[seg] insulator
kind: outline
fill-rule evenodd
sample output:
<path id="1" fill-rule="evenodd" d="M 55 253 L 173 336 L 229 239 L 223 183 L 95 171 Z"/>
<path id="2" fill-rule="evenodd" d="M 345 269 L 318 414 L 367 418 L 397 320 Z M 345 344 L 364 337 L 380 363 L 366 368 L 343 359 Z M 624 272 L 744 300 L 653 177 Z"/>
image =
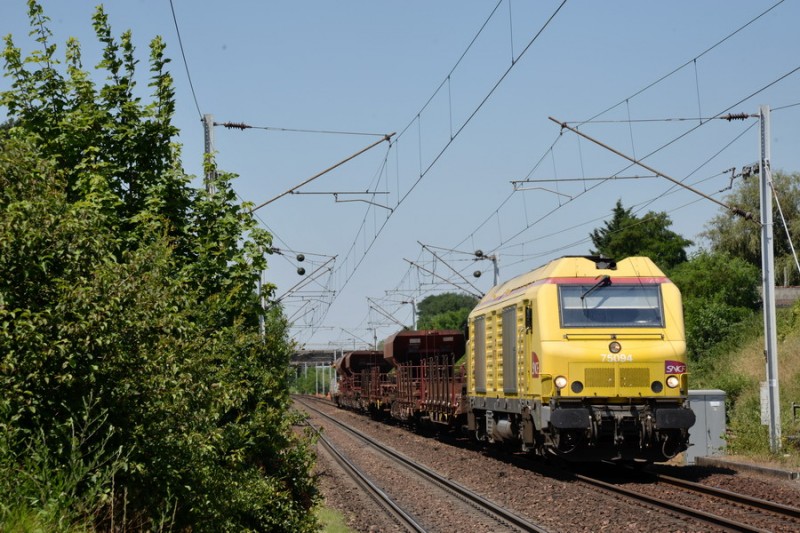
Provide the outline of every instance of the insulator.
<path id="1" fill-rule="evenodd" d="M 750 117 L 747 113 L 740 113 L 736 114 L 728 113 L 730 114 L 720 117 L 728 121 L 739 120 L 744 120 Z"/>
<path id="2" fill-rule="evenodd" d="M 242 130 L 251 128 L 252 127 L 244 123 L 240 123 L 226 122 L 221 125 L 229 129 L 238 129 Z"/>

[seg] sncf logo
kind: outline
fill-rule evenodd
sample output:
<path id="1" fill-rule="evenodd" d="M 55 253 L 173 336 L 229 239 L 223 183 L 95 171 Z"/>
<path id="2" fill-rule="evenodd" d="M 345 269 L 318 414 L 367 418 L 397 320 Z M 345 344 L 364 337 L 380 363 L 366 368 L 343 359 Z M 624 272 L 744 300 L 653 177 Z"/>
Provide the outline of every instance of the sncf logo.
<path id="1" fill-rule="evenodd" d="M 686 373 L 686 364 L 682 362 L 677 361 L 673 361 L 667 360 L 665 363 L 665 374 L 682 374 Z"/>

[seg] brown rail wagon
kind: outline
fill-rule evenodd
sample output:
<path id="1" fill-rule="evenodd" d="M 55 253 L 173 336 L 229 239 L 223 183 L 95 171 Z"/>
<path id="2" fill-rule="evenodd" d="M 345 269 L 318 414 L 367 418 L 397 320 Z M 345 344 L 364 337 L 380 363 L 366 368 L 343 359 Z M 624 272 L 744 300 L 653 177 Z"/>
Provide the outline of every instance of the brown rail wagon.
<path id="1" fill-rule="evenodd" d="M 384 346 L 384 358 L 394 366 L 396 387 L 395 394 L 391 401 L 391 416 L 401 420 L 417 422 L 428 421 L 445 424 L 453 424 L 459 416 L 465 414 L 465 406 L 462 400 L 465 381 L 464 365 L 456 366 L 456 362 L 465 352 L 465 338 L 463 332 L 456 330 L 425 330 L 423 331 L 400 331 L 387 339 Z"/>
<path id="2" fill-rule="evenodd" d="M 337 404 L 341 406 L 364 411 L 371 411 L 382 406 L 387 393 L 383 391 L 383 385 L 387 380 L 387 374 L 392 368 L 391 364 L 384 359 L 383 351 L 365 350 L 346 352 L 334 365 L 338 376 L 338 389 L 335 399 Z"/>

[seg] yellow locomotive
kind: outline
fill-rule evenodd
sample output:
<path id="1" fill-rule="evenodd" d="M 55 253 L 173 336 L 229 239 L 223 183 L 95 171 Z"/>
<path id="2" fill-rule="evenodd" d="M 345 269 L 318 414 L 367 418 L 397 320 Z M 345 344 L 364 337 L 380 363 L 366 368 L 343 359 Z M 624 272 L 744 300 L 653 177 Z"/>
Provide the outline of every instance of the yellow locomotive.
<path id="1" fill-rule="evenodd" d="M 631 257 L 618 262 L 600 257 L 563 257 L 492 288 L 469 315 L 469 337 L 467 352 L 468 427 L 479 439 L 521 444 L 523 449 L 576 461 L 665 461 L 687 448 L 688 430 L 696 420 L 693 412 L 684 405 L 688 392 L 682 305 L 679 290 L 648 257 Z"/>

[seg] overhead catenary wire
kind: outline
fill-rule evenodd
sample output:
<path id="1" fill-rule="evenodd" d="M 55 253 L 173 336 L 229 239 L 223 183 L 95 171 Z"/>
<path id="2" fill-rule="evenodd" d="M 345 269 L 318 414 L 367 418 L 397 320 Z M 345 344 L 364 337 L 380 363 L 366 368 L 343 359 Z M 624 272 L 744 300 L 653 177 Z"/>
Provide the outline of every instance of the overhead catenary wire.
<path id="1" fill-rule="evenodd" d="M 434 252 L 424 244 L 418 241 L 417 241 L 423 248 L 428 250 L 430 253 L 451 270 L 459 276 L 462 280 L 476 291 L 481 292 L 478 288 L 459 272 L 456 270 Z"/>
<path id="2" fill-rule="evenodd" d="M 682 69 L 729 39 L 765 15 L 784 1 L 781 0 L 731 33 L 689 61 L 641 89 L 618 103 L 595 115 L 587 121 L 582 121 L 581 124 L 589 122 L 654 86 Z M 740 100 L 714 116 L 728 121 L 747 118 L 747 114 L 732 115 L 730 110 L 798 71 L 800 66 L 789 71 Z M 510 242 L 535 225 L 547 218 L 563 206 L 559 205 L 558 207 L 543 215 L 533 222 L 528 224 L 521 230 L 501 243 L 495 250 L 504 244 Z M 645 159 L 662 150 L 704 125 L 703 121 L 699 124 L 641 158 Z M 553 144 L 542 156 L 539 161 L 529 173 L 528 178 L 532 174 L 553 147 L 560 137 L 557 137 Z M 476 231 L 492 218 L 497 210 L 494 210 L 490 216 L 474 231 L 470 235 L 474 235 Z M 600 185 L 599 183 L 577 196 L 581 196 Z M 470 238 L 468 234 L 459 244 L 461 244 Z M 501 206 L 507 202 L 509 198 L 502 200 Z"/>
<path id="3" fill-rule="evenodd" d="M 429 98 L 409 122 L 406 127 L 399 131 L 398 138 L 402 137 L 408 129 L 412 126 L 419 116 L 430 104 L 441 89 L 449 80 L 452 75 L 480 36 L 490 21 L 494 16 L 496 12 L 503 0 L 499 0 L 471 41 L 440 84 Z"/>
<path id="4" fill-rule="evenodd" d="M 582 132 L 576 128 L 571 127 L 565 123 L 559 121 L 552 117 L 547 117 L 552 121 L 558 123 L 563 129 L 567 129 L 627 160 L 657 175 L 666 179 L 671 182 L 711 201 L 726 209 L 736 215 L 749 220 L 753 219 L 752 213 L 746 212 L 739 208 L 720 201 L 657 170 L 634 157 L 629 156 L 602 142 Z"/>
<path id="5" fill-rule="evenodd" d="M 282 243 L 283 249 L 272 247 L 272 251 L 279 250 L 281 251 L 277 254 L 294 267 L 295 264 L 284 252 L 288 251 L 292 254 L 302 254 L 306 256 L 314 256 L 328 258 L 333 257 L 329 255 L 303 251 L 301 252 L 293 249 L 256 213 L 249 213 L 260 222 L 264 228 L 268 230 L 272 238 Z M 240 196 L 238 192 L 234 191 L 242 205 L 246 205 L 245 200 Z M 335 291 L 326 286 L 320 286 L 324 291 L 333 293 Z M 313 281 L 319 285 L 317 277 Z"/>
<path id="6" fill-rule="evenodd" d="M 194 103 L 201 121 L 203 117 L 198 101 L 192 79 L 190 72 L 180 31 L 173 3 L 173 0 L 169 0 L 173 20 L 176 31 L 179 46 L 189 84 Z"/>
<path id="7" fill-rule="evenodd" d="M 798 273 L 800 273 L 800 262 L 798 262 L 798 258 L 792 239 L 780 202 L 777 192 L 774 186 L 774 183 L 771 179 L 768 184 L 772 192 L 773 197 L 775 198 L 777 207 L 790 248 Z"/>
<path id="8" fill-rule="evenodd" d="M 335 261 L 336 257 L 337 256 L 333 256 L 313 271 L 305 278 L 301 280 L 296 284 L 279 297 L 275 298 L 274 302 L 279 302 L 288 295 L 296 291 L 301 287 L 306 285 L 312 282 L 316 279 L 317 274 L 319 274 L 330 262 Z"/>
<path id="9" fill-rule="evenodd" d="M 282 127 L 260 126 L 254 126 L 241 122 L 214 122 L 214 126 L 221 126 L 230 129 L 236 129 L 240 130 L 253 129 L 268 131 L 282 132 L 299 133 L 329 134 L 336 135 L 369 136 L 384 137 L 386 133 L 357 132 L 353 131 L 310 129 L 288 128 Z"/>
<path id="10" fill-rule="evenodd" d="M 797 103 L 785 105 L 773 108 L 772 111 L 773 112 L 790 108 L 798 106 L 800 106 L 800 102 L 797 102 Z"/>
<path id="11" fill-rule="evenodd" d="M 760 18 L 783 2 L 778 2 L 769 9 L 763 12 L 757 17 L 756 17 L 735 31 L 730 34 L 725 38 L 721 40 L 713 46 L 708 49 L 698 56 L 696 57 L 700 57 L 721 44 Z M 768 87 L 778 82 L 787 76 L 793 73 L 795 71 L 791 71 L 786 74 L 780 78 L 776 80 L 756 91 L 744 99 L 740 101 L 740 103 L 744 101 L 748 98 L 751 98 Z M 655 82 L 649 85 L 640 91 L 634 94 L 634 96 L 641 93 L 648 88 L 654 85 L 663 79 L 669 77 L 672 73 L 676 72 L 681 69 L 680 68 L 674 70 L 671 74 L 663 77 Z M 717 118 L 721 119 L 728 120 L 743 118 L 738 116 L 731 115 L 727 116 L 709 117 L 712 118 Z M 492 218 L 497 211 L 497 208 L 491 212 L 493 213 L 478 227 L 478 229 L 490 219 Z M 693 201 L 676 209 L 680 209 L 688 205 L 701 201 L 700 199 Z M 470 235 L 474 237 L 476 229 L 462 241 L 462 243 L 471 237 Z M 800 104 L 792 104 L 788 106 L 784 106 L 775 109 L 782 109 L 795 106 Z M 680 120 L 696 120 L 702 122 L 702 119 L 693 118 L 695 119 L 677 119 Z M 508 197 L 501 202 L 501 206 L 507 202 L 509 199 Z M 517 236 L 515 236 L 510 239 L 506 239 L 506 243 L 513 240 Z M 531 227 L 537 223 L 535 222 L 531 224 L 528 224 L 527 227 Z M 687 63 L 687 64 L 696 62 L 696 58 Z M 740 136 L 744 134 L 744 133 L 751 128 L 749 126 Z M 548 215 L 544 215 L 546 216 L 540 218 L 540 220 L 544 219 Z M 733 107 L 738 104 L 735 104 L 728 109 Z M 529 176 L 534 172 L 532 170 Z M 586 241 L 589 239 L 585 239 L 582 241 Z M 667 119 L 670 120 L 677 120 L 675 119 Z M 673 185 L 674 188 L 678 185 Z M 605 217 L 600 217 L 599 220 Z M 659 120 L 664 120 L 662 119 L 656 119 Z M 576 137 L 579 139 L 581 137 Z M 670 143 L 666 144 L 669 145 Z"/>
<path id="12" fill-rule="evenodd" d="M 520 246 L 561 234 L 574 229 L 604 220 L 607 216 L 603 215 L 541 236 L 535 239 L 513 246 Z M 529 258 L 544 257 L 573 247 L 583 243 L 588 243 L 591 239 L 587 237 L 574 242 L 551 249 L 545 250 L 532 255 L 524 256 Z M 757 124 L 754 122 L 713 156 L 709 158 L 696 169 L 691 172 L 687 177 L 692 175 L 740 138 Z M 639 212 L 658 199 L 670 194 L 679 187 L 673 185 L 670 190 L 656 196 L 649 200 L 637 205 L 632 206 L 633 212 Z M 694 204 L 703 200 L 703 198 L 697 198 L 697 199 L 672 209 L 670 212 L 674 212 Z M 716 177 L 725 173 L 719 173 L 709 178 L 705 178 L 697 181 L 695 185 Z M 522 259 L 518 261 L 510 263 L 506 266 L 512 266 L 525 260 Z M 724 191 L 718 191 L 712 194 L 718 194 Z M 498 249 L 503 248 L 502 244 Z M 505 252 L 507 256 L 509 252 Z"/>
<path id="13" fill-rule="evenodd" d="M 393 317 L 393 315 L 384 309 L 376 302 L 372 298 L 367 298 L 371 308 L 377 311 L 385 317 L 399 325 L 405 329 L 406 326 Z"/>
<path id="14" fill-rule="evenodd" d="M 494 217 L 497 212 L 497 210 L 493 210 L 495 211 L 492 211 L 492 215 L 489 217 L 487 218 L 490 218 Z M 513 238 L 509 239 L 505 239 L 505 241 L 503 242 L 507 243 L 513 241 Z M 534 224 L 529 225 L 528 227 L 530 227 L 537 224 L 534 223 Z M 778 2 L 775 6 L 779 5 L 782 2 Z M 398 170 L 398 182 L 399 180 L 399 169 Z M 380 234 L 380 228 L 378 231 L 378 234 Z M 395 149 L 397 147 L 396 143 L 395 145 Z M 399 184 L 398 186 L 398 192 L 399 190 Z M 723 38 L 723 41 L 719 41 L 722 42 L 725 40 Z M 696 64 L 696 59 L 694 61 Z M 696 117 L 695 120 L 698 120 Z M 685 119 L 688 120 L 692 120 L 690 119 Z M 734 34 L 736 33 L 735 31 Z M 449 84 L 449 79 L 448 82 Z M 797 104 L 792 104 L 795 105 Z M 397 151 L 396 154 L 398 153 Z M 352 277 L 352 272 L 351 275 Z M 767 11 L 769 11 L 768 9 Z M 745 26 L 747 26 L 746 24 Z M 733 35 L 732 33 L 731 35 Z M 700 57 L 699 55 L 698 57 Z M 718 116 L 717 118 L 719 118 Z M 598 122 L 600 122 L 599 120 Z M 633 122 L 632 120 L 631 122 Z M 399 167 L 399 165 L 397 166 Z M 763 16 L 763 13 L 762 14 Z M 434 162 L 435 164 L 435 161 Z M 359 263 L 360 265 L 360 262 Z M 409 270 L 410 272 L 410 269 Z M 349 281 L 349 278 L 348 279 Z"/>
<path id="15" fill-rule="evenodd" d="M 513 254 L 508 251 L 511 247 L 518 247 L 551 237 L 563 234 L 565 232 L 602 221 L 607 217 L 604 215 L 572 225 L 566 228 L 562 228 L 540 236 L 524 243 L 521 243 L 506 247 L 504 256 L 519 257 L 519 255 Z M 673 186 L 670 190 L 663 194 L 658 195 L 652 199 L 631 207 L 634 213 L 640 211 L 657 199 L 670 194 L 679 187 Z M 554 249 L 543 250 L 536 254 L 521 257 L 538 257 L 550 255 L 564 249 L 564 246 L 560 246 Z M 674 212 L 703 200 L 701 197 L 669 211 Z M 709 177 L 704 178 L 694 183 L 694 185 L 701 183 L 720 176 L 727 172 L 722 172 Z M 565 246 L 567 248 L 592 240 L 589 238 L 585 238 Z M 726 146 L 730 146 L 733 142 L 757 124 L 753 123 L 743 132 Z M 713 158 L 713 156 L 700 167 L 688 175 L 692 175 Z M 511 266 L 525 260 L 522 260 L 510 263 L 506 266 Z M 718 191 L 717 194 L 723 191 Z"/>
<path id="16" fill-rule="evenodd" d="M 603 115 L 627 101 L 641 94 L 675 74 L 686 67 L 692 64 L 733 37 L 777 7 L 786 0 L 780 0 L 765 10 L 700 53 L 676 68 L 664 75 L 615 104 L 596 114 L 588 120 L 591 121 L 598 117 Z"/>
<path id="17" fill-rule="evenodd" d="M 753 122 L 716 152 L 710 156 L 687 175 L 682 181 L 684 181 L 695 174 L 706 165 L 721 154 L 730 147 L 758 124 L 757 122 Z M 668 196 L 678 189 L 678 186 L 674 185 L 663 193 L 642 204 L 637 211 L 637 212 L 649 206 L 659 198 Z M 693 184 L 696 185 L 706 180 L 701 180 Z M 723 190 L 717 191 L 719 193 L 723 192 Z"/>
<path id="18" fill-rule="evenodd" d="M 395 135 L 394 131 L 392 134 L 385 134 L 383 138 L 357 152 L 332 166 L 318 173 L 295 186 L 271 199 L 264 202 L 254 207 L 250 211 L 251 213 L 293 192 L 303 186 L 346 163 L 381 143 L 385 141 L 390 141 L 391 137 Z"/>
<path id="19" fill-rule="evenodd" d="M 405 261 L 414 266 L 449 284 L 461 290 L 465 290 L 462 287 L 455 283 L 418 264 L 409 260 L 404 258 Z M 480 293 L 473 293 L 469 291 L 464 291 L 478 298 L 482 298 L 484 294 Z"/>
<path id="20" fill-rule="evenodd" d="M 529 259 L 548 256 L 561 251 L 566 250 L 583 243 L 588 243 L 591 239 L 587 237 L 558 247 L 553 249 L 549 249 L 535 254 L 524 256 Z M 494 249 L 495 251 L 500 249 L 509 242 L 514 240 L 516 237 L 549 217 L 563 206 L 559 206 L 544 214 L 535 221 L 531 223 L 510 238 Z M 567 231 L 596 222 L 604 220 L 607 216 L 603 215 L 581 223 L 580 223 L 567 228 L 563 228 L 546 235 L 540 237 L 534 240 L 539 240 L 551 236 L 560 235 Z M 702 200 L 698 199 L 682 206 L 676 209 L 677 210 Z M 521 260 L 510 263 L 506 266 L 513 266 L 527 259 L 521 259 Z M 598 184 L 591 187 L 590 190 L 600 185 Z M 587 190 L 577 196 L 581 196 L 589 190 Z M 524 243 L 513 246 L 524 246 Z M 652 200 L 646 203 L 651 203 Z"/>
<path id="21" fill-rule="evenodd" d="M 480 102 L 459 127 L 440 151 L 432 160 L 405 194 L 398 202 L 399 206 L 412 192 L 423 178 L 437 163 L 454 141 L 472 120 L 506 78 L 521 58 L 528 50 L 554 19 L 566 3 L 567 0 L 563 0 L 532 38 L 521 52 L 515 61 L 506 69 Z"/>
<path id="22" fill-rule="evenodd" d="M 371 240 L 366 246 L 361 256 L 347 276 L 344 282 L 339 288 L 338 295 L 346 287 L 385 228 L 389 221 L 400 205 L 404 203 L 426 175 L 437 163 L 442 156 L 490 98 L 515 66 L 554 19 L 568 0 L 563 0 L 530 40 L 525 47 L 478 104 L 435 157 L 424 169 L 420 168 L 420 174 L 417 179 L 397 202 L 393 211 L 389 213 Z M 399 141 L 413 124 L 418 122 L 418 117 L 430 103 L 441 88 L 463 59 L 497 10 L 501 2 L 498 3 L 448 75 L 439 87 L 404 129 L 400 131 L 392 145 L 396 147 Z M 346 258 L 341 268 L 345 268 L 348 262 Z M 364 227 L 363 223 L 358 232 L 359 235 Z"/>
<path id="23" fill-rule="evenodd" d="M 715 116 L 729 121 L 734 120 L 742 120 L 752 115 L 742 113 L 734 114 L 730 113 L 730 110 L 800 70 L 799 66 L 789 71 L 723 110 Z M 659 152 L 695 131 L 699 128 L 704 126 L 710 121 L 706 121 L 695 126 L 655 149 L 640 159 L 640 161 L 645 159 Z M 532 227 L 550 216 L 564 205 L 559 204 L 560 205 L 546 213 L 533 222 L 529 224 L 506 240 L 501 242 L 496 249 L 513 240 Z M 598 187 L 605 182 L 600 182 L 569 200 L 564 204 L 568 203 Z M 539 161 L 528 174 L 529 177 L 552 149 L 552 145 L 542 156 Z M 636 163 L 633 163 L 619 172 L 625 171 Z M 482 225 L 494 216 L 495 211 L 486 220 Z M 469 235 L 463 239 L 459 245 L 470 238 Z M 506 198 L 501 204 L 505 204 L 510 198 Z M 560 124 L 563 124 L 552 118 L 550 119 Z M 555 144 L 560 137 L 559 135 L 554 143 Z M 577 128 L 567 128 L 573 130 L 577 130 Z M 676 185 L 681 183 L 676 181 Z"/>
<path id="24" fill-rule="evenodd" d="M 668 78 L 696 60 L 720 45 L 765 15 L 785 0 L 781 0 L 746 23 L 738 28 L 691 60 L 674 69 L 669 73 L 652 82 L 616 104 L 595 115 L 587 121 L 582 121 L 581 124 L 592 121 L 600 116 L 635 97 Z M 790 71 L 727 108 L 717 115 L 728 120 L 745 118 L 740 115 L 728 115 L 723 117 L 722 115 L 743 102 L 763 91 L 797 71 L 800 67 Z M 703 125 L 703 121 L 700 124 L 648 154 L 641 159 L 647 158 L 677 141 Z M 559 208 L 555 208 L 524 228 L 505 242 L 512 240 L 539 222 L 547 218 Z M 527 177 L 530 177 L 560 137 L 559 135 L 554 142 L 529 173 Z M 598 186 L 598 184 L 583 192 L 586 193 Z M 473 233 L 489 220 L 491 216 L 477 229 Z M 462 243 L 471 237 L 467 236 Z M 507 197 L 501 205 L 507 202 Z"/>

